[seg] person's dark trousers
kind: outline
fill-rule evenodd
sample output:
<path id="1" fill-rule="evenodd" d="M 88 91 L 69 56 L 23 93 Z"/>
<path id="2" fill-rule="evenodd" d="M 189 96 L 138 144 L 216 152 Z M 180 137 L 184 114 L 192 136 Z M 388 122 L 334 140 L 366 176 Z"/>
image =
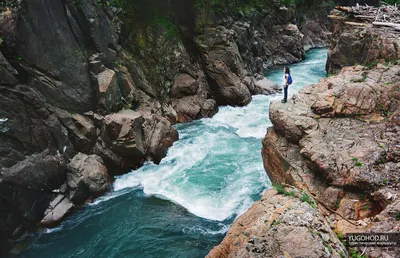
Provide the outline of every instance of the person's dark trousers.
<path id="1" fill-rule="evenodd" d="M 290 86 L 286 86 L 285 88 L 284 86 L 284 97 L 283 101 L 286 102 L 287 102 L 288 91 L 288 87 Z"/>

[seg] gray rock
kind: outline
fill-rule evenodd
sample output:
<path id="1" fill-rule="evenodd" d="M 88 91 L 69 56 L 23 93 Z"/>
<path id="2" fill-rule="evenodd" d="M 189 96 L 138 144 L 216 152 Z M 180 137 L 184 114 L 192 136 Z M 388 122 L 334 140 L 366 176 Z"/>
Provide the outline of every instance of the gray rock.
<path id="1" fill-rule="evenodd" d="M 75 150 L 87 153 L 91 151 L 95 143 L 95 140 L 97 136 L 96 128 L 94 123 L 89 117 L 78 114 L 71 114 L 67 111 L 56 108 L 55 112 L 59 120 L 63 126 L 67 129 L 69 138 L 75 149 Z"/>
<path id="2" fill-rule="evenodd" d="M 331 43 L 329 48 L 327 66 L 327 72 L 332 74 L 337 73 L 344 67 L 357 64 L 362 64 L 366 65 L 378 60 L 397 60 L 397 57 L 400 56 L 400 48 L 394 46 L 400 45 L 400 40 L 395 30 L 388 28 L 379 28 L 372 26 L 368 27 L 366 26 L 359 27 L 348 23 L 343 23 L 343 19 L 337 18 L 333 18 L 332 20 L 334 30 L 331 36 Z"/>
<path id="3" fill-rule="evenodd" d="M 216 85 L 216 93 L 218 94 L 216 97 L 218 104 L 222 105 L 243 106 L 248 104 L 251 100 L 251 95 L 248 88 L 243 84 L 242 84 L 240 80 L 226 65 L 226 64 L 220 61 L 214 61 L 208 65 L 207 70 L 208 75 L 215 81 Z"/>
<path id="4" fill-rule="evenodd" d="M 84 112 L 94 108 L 95 98 L 95 91 L 91 82 L 87 58 L 94 52 L 102 51 L 104 61 L 113 62 L 113 54 L 108 47 L 116 48 L 116 37 L 109 19 L 105 13 L 94 0 L 84 1 L 78 5 L 72 4 L 67 4 L 59 0 L 49 3 L 41 1 L 22 1 L 19 9 L 12 9 L 11 17 L 18 17 L 10 21 L 4 20 L 0 23 L 0 29 L 8 46 L 15 46 L 15 52 L 19 54 L 21 67 L 33 76 L 30 86 L 40 91 L 47 101 L 55 106 L 69 110 Z M 91 22 L 91 17 L 96 17 L 96 22 Z M 53 46 L 64 46 L 61 50 Z M 44 30 L 41 28 L 49 28 Z"/>
<path id="5" fill-rule="evenodd" d="M 59 189 L 65 180 L 66 172 L 66 166 L 61 156 L 49 156 L 48 153 L 43 153 L 30 156 L 11 167 L 0 170 L 0 204 L 2 208 L 0 211 L 0 233 L 5 237 L 13 235 L 17 237 L 26 230 L 36 225 L 43 218 L 43 214 L 49 206 L 50 201 L 54 198 L 53 190 Z"/>
<path id="6" fill-rule="evenodd" d="M 104 71 L 98 74 L 93 74 L 93 79 L 96 89 L 98 96 L 98 102 L 99 106 L 109 112 L 116 111 L 119 107 L 120 102 L 121 104 L 121 93 L 118 84 L 117 77 L 114 71 L 106 68 Z"/>
<path id="7" fill-rule="evenodd" d="M 264 79 L 255 82 L 254 85 L 254 93 L 252 94 L 258 94 L 269 95 L 277 93 L 282 91 L 282 87 L 279 86 L 275 83 L 267 78 L 262 78 Z"/>
<path id="8" fill-rule="evenodd" d="M 132 165 L 137 164 L 145 157 L 145 139 L 142 126 L 144 122 L 144 119 L 140 113 L 130 110 L 124 110 L 117 113 L 106 116 L 104 122 L 101 135 L 102 135 L 102 139 L 110 149 L 118 155 L 127 160 L 129 160 Z"/>
<path id="9" fill-rule="evenodd" d="M 66 132 L 57 118 L 40 96 L 34 89 L 24 85 L 19 85 L 14 87 L 6 87 L 0 86 L 0 101 L 1 105 L 0 114 L 0 119 L 3 121 L 0 126 L 0 167 L 9 167 L 24 159 L 24 155 L 29 155 L 49 149 L 51 155 L 58 152 L 63 153 L 64 147 L 70 149 L 70 143 Z"/>
<path id="10" fill-rule="evenodd" d="M 71 161 L 68 165 L 70 171 L 67 176 L 67 181 L 70 192 L 70 197 L 71 201 L 77 204 L 83 203 L 88 197 L 97 196 L 103 193 L 109 188 L 111 180 L 106 167 L 104 166 L 103 161 L 99 156 L 95 155 L 87 155 L 82 153 L 78 153 Z"/>
<path id="11" fill-rule="evenodd" d="M 146 117 L 146 121 L 143 125 L 145 134 L 146 144 L 146 156 L 151 158 L 156 164 L 160 163 L 161 159 L 165 157 L 167 153 L 168 148 L 172 146 L 174 142 L 178 140 L 179 136 L 177 130 L 173 128 L 171 124 L 167 119 L 153 115 L 150 117 Z"/>
<path id="12" fill-rule="evenodd" d="M 176 78 L 174 83 L 172 87 L 172 96 L 175 97 L 179 97 L 177 98 L 184 96 L 191 95 L 195 94 L 199 86 L 199 84 L 194 78 L 187 74 L 181 74 Z"/>
<path id="13" fill-rule="evenodd" d="M 45 226 L 52 226 L 58 223 L 73 210 L 75 206 L 70 201 L 66 196 L 60 194 L 53 200 L 49 207 L 45 212 L 45 217 L 41 220 L 40 224 L 44 225 Z"/>

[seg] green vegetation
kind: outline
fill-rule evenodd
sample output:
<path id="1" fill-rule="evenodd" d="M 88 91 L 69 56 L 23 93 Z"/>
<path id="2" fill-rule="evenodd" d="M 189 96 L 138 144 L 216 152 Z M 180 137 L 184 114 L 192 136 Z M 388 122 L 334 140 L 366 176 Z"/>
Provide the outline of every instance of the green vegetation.
<path id="1" fill-rule="evenodd" d="M 386 158 L 384 157 L 379 159 L 376 161 L 376 164 L 379 164 L 377 165 L 381 164 L 385 164 L 386 162 Z"/>
<path id="2" fill-rule="evenodd" d="M 365 193 L 361 193 L 359 196 L 359 199 L 362 201 L 366 200 L 367 198 Z"/>
<path id="3" fill-rule="evenodd" d="M 279 225 L 281 223 L 280 220 L 275 220 L 273 224 L 271 225 L 275 226 Z"/>
<path id="4" fill-rule="evenodd" d="M 383 4 L 383 2 L 391 5 L 398 4 L 400 4 L 400 0 L 385 0 L 380 3 Z"/>
<path id="5" fill-rule="evenodd" d="M 360 167 L 364 164 L 363 163 L 359 161 L 357 157 L 353 157 L 352 160 L 353 161 L 355 162 L 355 166 Z"/>
<path id="6" fill-rule="evenodd" d="M 367 64 L 366 63 L 366 68 L 369 70 L 377 66 L 378 62 L 379 61 L 374 61 L 372 62 L 371 62 Z"/>
<path id="7" fill-rule="evenodd" d="M 282 185 L 277 184 L 273 186 L 278 193 L 279 194 L 281 194 L 287 196 L 295 196 L 295 195 L 294 191 L 286 191 Z"/>
<path id="8" fill-rule="evenodd" d="M 400 211 L 395 214 L 395 219 L 399 221 L 400 219 Z"/>
<path id="9" fill-rule="evenodd" d="M 300 198 L 301 200 L 302 201 L 307 203 L 314 208 L 316 208 L 316 205 L 313 200 L 308 194 L 305 193 L 304 192 Z"/>
<path id="10" fill-rule="evenodd" d="M 284 187 L 282 185 L 276 184 L 277 185 L 273 185 L 274 189 L 280 194 L 282 195 L 295 197 L 296 195 L 294 191 L 286 191 Z M 303 203 L 304 202 L 308 203 L 311 207 L 316 208 L 316 202 L 306 193 L 304 191 L 300 197 L 300 199 Z"/>
<path id="11" fill-rule="evenodd" d="M 361 74 L 362 78 L 358 79 L 352 79 L 351 82 L 359 83 L 361 82 L 365 82 L 365 81 L 367 77 L 367 73 L 365 72 L 364 72 Z"/>
<path id="12" fill-rule="evenodd" d="M 361 210 L 366 211 L 370 209 L 371 208 L 370 205 L 366 204 L 367 205 L 363 205 L 361 208 Z"/>
<path id="13" fill-rule="evenodd" d="M 366 258 L 366 255 L 362 255 L 357 252 L 357 251 L 353 249 L 351 250 L 350 251 L 351 258 Z"/>
<path id="14" fill-rule="evenodd" d="M 335 206 L 335 210 L 339 209 L 340 205 L 340 203 L 343 197 L 341 196 L 339 196 L 336 201 Z"/>
<path id="15" fill-rule="evenodd" d="M 278 184 L 275 185 L 273 185 L 274 189 L 279 193 L 277 194 L 285 194 L 286 190 L 283 188 L 284 187 Z"/>

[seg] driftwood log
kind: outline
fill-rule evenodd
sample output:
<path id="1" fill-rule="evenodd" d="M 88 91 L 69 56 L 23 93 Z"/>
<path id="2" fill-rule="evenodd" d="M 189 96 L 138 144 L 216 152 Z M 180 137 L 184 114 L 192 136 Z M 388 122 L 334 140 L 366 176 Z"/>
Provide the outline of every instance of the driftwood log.
<path id="1" fill-rule="evenodd" d="M 400 8 L 396 5 L 383 5 L 379 7 L 375 7 L 366 5 L 358 5 L 354 6 L 336 6 L 335 9 L 341 13 L 341 15 L 358 22 L 372 23 L 375 26 L 383 26 L 390 27 L 396 30 L 400 30 Z"/>

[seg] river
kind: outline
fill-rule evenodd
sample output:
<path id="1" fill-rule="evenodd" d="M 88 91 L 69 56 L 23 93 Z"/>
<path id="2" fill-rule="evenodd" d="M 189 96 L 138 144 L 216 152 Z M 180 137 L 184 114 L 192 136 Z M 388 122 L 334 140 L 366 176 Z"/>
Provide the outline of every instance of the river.
<path id="1" fill-rule="evenodd" d="M 180 135 L 180 140 L 175 143 L 159 166 L 148 163 L 138 170 L 116 178 L 112 191 L 76 212 L 56 228 L 27 236 L 23 242 L 28 242 L 29 246 L 19 257 L 61 257 L 136 257 L 140 258 L 155 257 L 203 257 L 216 245 L 221 241 L 235 218 L 247 210 L 271 184 L 263 167 L 261 155 L 261 140 L 271 123 L 268 116 L 270 100 L 282 99 L 282 94 L 269 96 L 254 96 L 252 101 L 247 107 L 221 107 L 219 112 L 214 117 L 176 126 Z M 327 54 L 327 49 L 315 49 L 307 52 L 306 58 L 303 62 L 290 66 L 294 83 L 289 89 L 290 96 L 306 85 L 317 82 L 326 76 L 325 65 Z M 266 72 L 267 77 L 279 84 L 282 82 L 282 67 Z"/>

